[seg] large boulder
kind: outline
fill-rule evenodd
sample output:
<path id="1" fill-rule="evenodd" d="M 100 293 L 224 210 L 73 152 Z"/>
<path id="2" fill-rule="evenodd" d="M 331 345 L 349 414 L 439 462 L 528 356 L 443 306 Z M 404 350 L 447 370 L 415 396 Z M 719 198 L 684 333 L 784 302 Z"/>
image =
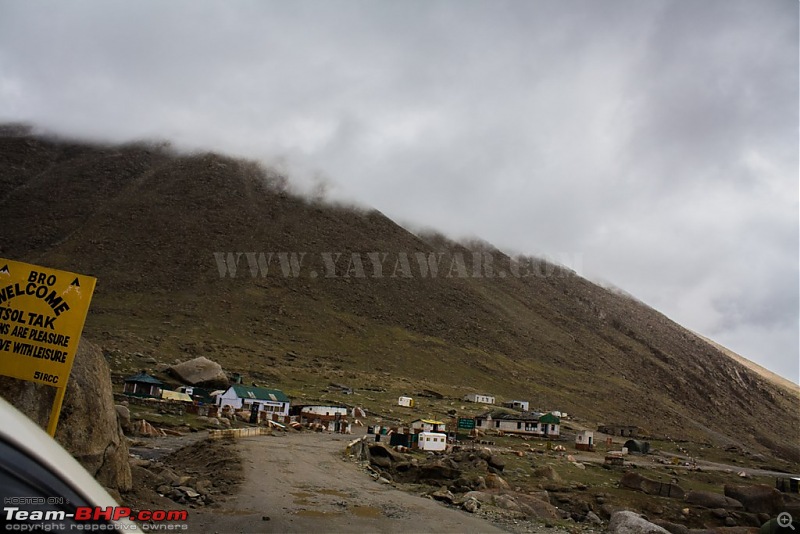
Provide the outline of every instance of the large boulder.
<path id="1" fill-rule="evenodd" d="M 461 475 L 461 471 L 446 464 L 440 460 L 437 460 L 430 463 L 420 466 L 418 476 L 420 481 L 438 482 L 458 479 Z"/>
<path id="2" fill-rule="evenodd" d="M 229 382 L 221 366 L 217 363 L 205 357 L 199 357 L 176 365 L 169 368 L 168 372 L 176 378 L 187 384 L 192 385 L 222 388 L 227 387 Z"/>
<path id="3" fill-rule="evenodd" d="M 765 513 L 771 515 L 777 515 L 784 507 L 783 497 L 778 490 L 769 486 L 761 484 L 757 485 L 732 485 L 726 484 L 724 487 L 724 493 L 726 497 L 739 501 L 747 512 L 756 513 Z"/>
<path id="4" fill-rule="evenodd" d="M 548 465 L 544 465 L 535 469 L 533 472 L 533 475 L 538 478 L 543 478 L 549 481 L 560 482 L 561 478 L 554 468 Z"/>
<path id="5" fill-rule="evenodd" d="M 128 433 L 132 432 L 132 423 L 130 415 L 130 411 L 128 407 L 123 405 L 116 405 L 115 408 L 123 432 Z"/>
<path id="6" fill-rule="evenodd" d="M 487 488 L 492 489 L 508 490 L 510 487 L 508 483 L 500 476 L 494 473 L 489 473 L 485 478 Z"/>
<path id="7" fill-rule="evenodd" d="M 531 495 L 527 495 L 520 493 L 516 493 L 515 498 L 521 509 L 526 515 L 535 517 L 542 520 L 556 520 L 560 518 L 557 508 L 548 502 L 546 502 Z"/>
<path id="8" fill-rule="evenodd" d="M 650 495 L 656 495 L 681 499 L 685 498 L 685 492 L 678 484 L 666 483 L 652 480 L 642 476 L 634 472 L 626 472 L 621 478 L 619 483 L 621 487 L 641 491 Z"/>
<path id="9" fill-rule="evenodd" d="M 653 523 L 666 529 L 672 534 L 689 534 L 689 528 L 684 525 L 667 521 L 660 519 L 654 519 Z"/>
<path id="10" fill-rule="evenodd" d="M 716 508 L 737 509 L 742 509 L 743 507 L 742 503 L 736 500 L 721 494 L 707 491 L 690 491 L 686 496 L 685 502 L 712 509 Z"/>
<path id="11" fill-rule="evenodd" d="M 83 338 L 79 344 L 66 390 L 55 438 L 99 483 L 108 488 L 122 492 L 130 490 L 132 485 L 128 446 L 119 423 L 112 393 L 110 371 L 100 349 Z M 46 428 L 55 392 L 54 388 L 6 377 L 0 377 L 0 393 L 7 400 L 43 428 Z"/>
<path id="12" fill-rule="evenodd" d="M 489 466 L 494 468 L 499 471 L 503 471 L 505 467 L 505 462 L 503 458 L 498 455 L 491 455 L 488 460 L 486 460 Z"/>
<path id="13" fill-rule="evenodd" d="M 612 534 L 671 534 L 668 530 L 646 520 L 634 512 L 628 511 L 620 511 L 612 514 L 608 527 L 608 532 Z"/>
<path id="14" fill-rule="evenodd" d="M 380 467 L 386 468 L 390 468 L 393 464 L 406 462 L 406 457 L 381 443 L 370 443 L 368 446 L 369 456 L 371 463 Z"/>

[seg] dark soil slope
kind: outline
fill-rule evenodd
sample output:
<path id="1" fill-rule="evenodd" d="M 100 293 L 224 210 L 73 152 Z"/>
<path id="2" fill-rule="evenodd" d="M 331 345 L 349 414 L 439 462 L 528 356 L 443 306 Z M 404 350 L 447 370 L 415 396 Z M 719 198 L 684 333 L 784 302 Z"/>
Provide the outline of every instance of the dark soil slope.
<path id="1" fill-rule="evenodd" d="M 284 177 L 251 163 L 212 154 L 181 156 L 151 145 L 100 147 L 7 133 L 0 137 L 0 256 L 96 275 L 98 283 L 86 332 L 106 348 L 157 356 L 162 362 L 199 354 L 274 383 L 292 388 L 306 380 L 346 380 L 356 385 L 403 380 L 416 386 L 438 388 L 454 396 L 479 389 L 507 398 L 530 398 L 535 406 L 577 413 L 586 421 L 631 422 L 654 435 L 687 436 L 722 444 L 730 440 L 797 459 L 797 394 L 772 384 L 648 306 L 591 283 L 566 270 L 532 260 L 515 268 L 504 255 L 486 245 L 461 246 L 438 236 L 416 237 L 379 213 L 326 205 L 290 195 Z M 420 260 L 438 259 L 436 276 L 421 267 Z M 381 277 L 377 276 L 372 258 L 383 258 Z M 135 367 L 139 362 L 122 359 L 110 364 Z M 292 257 L 300 264 L 292 274 Z"/>

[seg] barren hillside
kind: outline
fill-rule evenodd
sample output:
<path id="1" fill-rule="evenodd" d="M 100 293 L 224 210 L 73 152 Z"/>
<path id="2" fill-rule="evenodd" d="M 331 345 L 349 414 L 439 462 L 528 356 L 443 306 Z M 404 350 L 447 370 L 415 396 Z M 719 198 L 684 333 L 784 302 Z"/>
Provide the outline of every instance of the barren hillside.
<path id="1" fill-rule="evenodd" d="M 201 354 L 261 381 L 298 393 L 309 383 L 345 382 L 357 388 L 378 386 L 391 394 L 431 387 L 455 398 L 469 391 L 487 391 L 504 398 L 529 398 L 535 407 L 568 411 L 588 422 L 629 422 L 654 435 L 684 436 L 721 445 L 729 441 L 798 461 L 797 415 L 797 396 L 765 378 L 651 308 L 589 282 L 568 271 L 533 260 L 518 266 L 492 248 L 464 247 L 437 236 L 415 236 L 377 212 L 362 212 L 309 201 L 287 194 L 283 177 L 250 163 L 214 154 L 179 156 L 149 145 L 101 147 L 8 134 L 0 138 L 0 218 L 3 222 L 0 256 L 95 275 L 98 283 L 85 334 L 105 348 L 117 373 L 139 368 L 147 357 L 169 362 Z M 419 262 L 433 258 L 439 268 L 435 276 Z M 380 277 L 371 258 L 382 258 Z M 292 274 L 292 257 L 300 263 Z"/>

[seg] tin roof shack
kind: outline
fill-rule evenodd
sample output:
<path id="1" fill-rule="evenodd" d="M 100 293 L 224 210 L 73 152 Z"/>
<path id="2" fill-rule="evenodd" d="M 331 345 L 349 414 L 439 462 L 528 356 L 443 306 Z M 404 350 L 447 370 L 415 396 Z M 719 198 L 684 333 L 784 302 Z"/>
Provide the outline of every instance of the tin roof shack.
<path id="1" fill-rule="evenodd" d="M 502 403 L 502 406 L 508 408 L 525 412 L 529 411 L 529 401 L 513 400 L 511 401 Z"/>
<path id="2" fill-rule="evenodd" d="M 544 414 L 537 412 L 523 412 L 511 413 L 498 410 L 494 410 L 475 417 L 476 429 L 485 430 L 493 429 L 500 432 L 514 434 L 535 436 L 550 439 L 560 437 L 560 419 L 551 413 Z"/>
<path id="3" fill-rule="evenodd" d="M 431 432 L 420 432 L 418 435 L 418 448 L 422 450 L 431 451 L 442 451 L 446 450 L 447 444 L 447 437 L 445 433 Z"/>
<path id="4" fill-rule="evenodd" d="M 410 426 L 413 433 L 426 432 L 444 432 L 446 429 L 446 423 L 440 421 L 425 419 L 418 419 L 411 422 Z"/>
<path id="5" fill-rule="evenodd" d="M 352 426 L 348 419 L 348 407 L 339 405 L 305 405 L 290 408 L 290 415 L 295 415 L 299 417 L 299 423 L 310 427 L 317 430 L 326 429 L 331 432 L 346 433 L 352 433 Z"/>
<path id="6" fill-rule="evenodd" d="M 133 396 L 139 397 L 160 398 L 163 384 L 161 381 L 151 376 L 144 371 L 140 372 L 124 379 L 123 393 Z"/>
<path id="7" fill-rule="evenodd" d="M 594 451 L 594 432 L 586 430 L 577 432 L 575 440 L 575 446 L 576 450 L 587 451 Z"/>
<path id="8" fill-rule="evenodd" d="M 348 414 L 348 407 L 339 405 L 301 405 L 297 406 L 291 406 L 289 414 L 300 417 L 300 423 L 304 423 L 308 422 L 315 423 L 322 423 L 334 420 L 345 419 Z"/>
<path id="9" fill-rule="evenodd" d="M 246 386 L 238 384 L 234 384 L 227 389 L 224 394 L 217 396 L 217 404 L 221 409 L 228 406 L 236 410 L 247 410 L 252 411 L 254 406 L 257 406 L 259 412 L 265 412 L 270 415 L 289 416 L 290 399 L 281 391 L 253 386 Z"/>
<path id="10" fill-rule="evenodd" d="M 491 395 L 471 393 L 464 396 L 463 399 L 464 401 L 477 403 L 488 404 L 495 404 L 495 397 Z"/>

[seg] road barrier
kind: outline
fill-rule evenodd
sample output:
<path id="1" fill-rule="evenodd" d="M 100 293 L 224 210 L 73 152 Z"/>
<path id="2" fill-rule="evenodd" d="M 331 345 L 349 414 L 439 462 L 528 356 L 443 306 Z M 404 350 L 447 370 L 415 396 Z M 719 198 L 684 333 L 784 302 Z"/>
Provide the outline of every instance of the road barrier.
<path id="1" fill-rule="evenodd" d="M 246 437 L 250 437 L 262 435 L 268 435 L 272 434 L 270 429 L 263 427 L 251 427 L 247 428 L 230 429 L 216 430 L 211 430 L 209 433 L 209 439 L 222 439 L 226 438 L 231 439 Z"/>

